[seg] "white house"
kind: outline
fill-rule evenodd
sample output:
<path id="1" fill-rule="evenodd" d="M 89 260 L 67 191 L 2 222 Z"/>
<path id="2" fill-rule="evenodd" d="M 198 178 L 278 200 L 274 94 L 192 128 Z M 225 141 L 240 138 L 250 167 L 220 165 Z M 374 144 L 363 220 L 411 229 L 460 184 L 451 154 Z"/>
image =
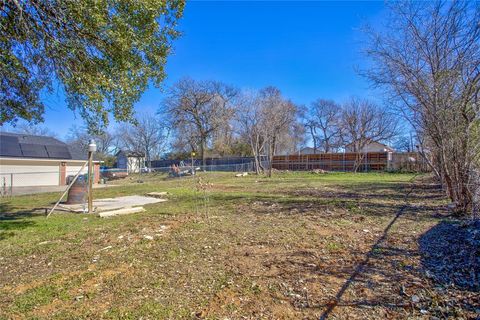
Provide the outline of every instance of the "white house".
<path id="1" fill-rule="evenodd" d="M 319 153 L 321 152 L 317 149 L 315 153 L 315 149 L 311 147 L 305 147 L 301 149 L 297 152 L 301 155 L 305 155 Z"/>
<path id="2" fill-rule="evenodd" d="M 125 169 L 129 173 L 138 173 L 143 168 L 145 168 L 145 154 L 141 152 L 135 151 L 119 150 L 116 155 L 117 163 L 117 169 Z"/>
<path id="3" fill-rule="evenodd" d="M 45 186 L 66 185 L 68 175 L 76 175 L 87 160 L 87 151 L 76 150 L 72 147 L 52 137 L 0 132 L 0 188 L 20 187 L 31 186 Z M 100 161 L 94 161 L 94 182 L 97 183 L 99 179 L 99 171 Z M 81 173 L 87 173 L 88 170 L 86 166 Z"/>
<path id="4" fill-rule="evenodd" d="M 361 153 L 372 152 L 388 152 L 390 153 L 395 151 L 394 149 L 385 144 L 375 141 L 371 141 L 373 142 L 368 143 L 360 150 L 357 151 Z M 345 152 L 356 152 L 355 149 L 354 143 L 350 143 L 345 146 Z"/>

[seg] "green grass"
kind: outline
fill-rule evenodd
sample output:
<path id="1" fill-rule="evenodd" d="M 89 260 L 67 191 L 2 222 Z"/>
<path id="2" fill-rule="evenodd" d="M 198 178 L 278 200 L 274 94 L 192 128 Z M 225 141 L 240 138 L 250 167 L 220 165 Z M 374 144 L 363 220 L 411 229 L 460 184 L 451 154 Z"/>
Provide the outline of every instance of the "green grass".
<path id="1" fill-rule="evenodd" d="M 29 290 L 21 296 L 16 300 L 14 305 L 15 309 L 21 313 L 25 313 L 31 311 L 35 307 L 41 306 L 50 303 L 55 299 L 67 300 L 68 296 L 63 288 L 52 285 L 44 285 Z"/>
<path id="2" fill-rule="evenodd" d="M 320 175 L 303 172 L 276 173 L 272 178 L 253 175 L 236 179 L 232 173 L 200 173 L 201 180 L 211 184 L 207 189 L 207 212 L 204 206 L 204 193 L 198 190 L 198 178 L 169 179 L 163 174 L 144 175 L 114 182 L 116 187 L 95 190 L 95 199 L 166 190 L 169 201 L 147 206 L 145 213 L 103 219 L 83 214 L 54 213 L 48 220 L 43 211 L 58 199 L 59 193 L 19 196 L 1 200 L 2 217 L 0 221 L 0 269 L 5 270 L 0 277 L 0 317 L 41 318 L 105 318 L 109 319 L 168 318 L 189 318 L 205 309 L 204 318 L 213 318 L 249 316 L 253 305 L 246 302 L 258 300 L 268 310 L 272 297 L 281 296 L 290 275 L 302 274 L 306 270 L 292 272 L 289 268 L 308 264 L 301 259 L 312 256 L 349 254 L 358 254 L 368 242 L 362 229 L 382 229 L 403 202 L 404 188 L 414 178 L 414 174 L 378 173 L 332 173 Z M 248 274 L 251 269 L 260 274 L 276 264 L 287 271 L 276 278 Z M 219 296 L 227 288 L 236 294 L 222 302 Z M 426 218 L 414 227 L 420 229 L 433 222 L 431 218 Z M 42 307 L 55 309 L 46 314 L 39 313 Z M 158 231 L 162 225 L 168 226 L 164 234 Z M 154 236 L 154 240 L 145 240 L 144 235 Z M 79 302 L 74 298 L 80 295 L 85 296 Z M 351 238 L 352 230 L 360 231 Z"/>
<path id="3" fill-rule="evenodd" d="M 272 178 L 260 177 L 253 175 L 241 178 L 236 178 L 230 173 L 210 173 L 204 174 L 205 180 L 213 184 L 214 189 L 208 192 L 212 206 L 225 205 L 239 201 L 272 200 L 286 203 L 312 199 L 299 197 L 286 196 L 280 193 L 286 189 L 291 190 L 298 188 L 310 188 L 318 186 L 339 186 L 350 189 L 376 187 L 383 185 L 390 187 L 395 184 L 407 183 L 415 175 L 409 174 L 383 173 L 334 173 L 322 175 L 316 175 L 308 173 L 288 172 L 277 174 Z M 25 244 L 52 240 L 67 234 L 75 234 L 79 236 L 87 230 L 109 226 L 113 228 L 119 223 L 125 224 L 136 220 L 136 216 L 131 216 L 104 220 L 82 215 L 54 214 L 51 218 L 47 219 L 41 214 L 58 199 L 60 193 L 47 193 L 34 195 L 18 196 L 8 199 L 2 199 L 1 208 L 3 213 L 17 213 L 25 218 L 0 221 L 0 239 L 9 240 L 14 240 L 16 246 L 21 247 Z M 148 213 L 155 214 L 175 215 L 191 212 L 201 199 L 201 193 L 195 190 L 195 181 L 191 178 L 175 179 L 168 179 L 163 175 L 159 175 L 154 179 L 145 179 L 145 183 L 136 183 L 136 178 L 126 181 L 121 181 L 121 185 L 117 187 L 104 189 L 95 189 L 94 194 L 95 198 L 103 198 L 139 194 L 155 191 L 168 191 L 170 202 L 155 205 L 147 206 Z M 318 203 L 329 203 L 334 204 L 342 199 L 331 198 L 327 199 L 318 199 Z M 344 201 L 348 209 L 355 209 L 354 204 Z M 217 185 L 224 187 L 227 192 L 215 189 Z"/>

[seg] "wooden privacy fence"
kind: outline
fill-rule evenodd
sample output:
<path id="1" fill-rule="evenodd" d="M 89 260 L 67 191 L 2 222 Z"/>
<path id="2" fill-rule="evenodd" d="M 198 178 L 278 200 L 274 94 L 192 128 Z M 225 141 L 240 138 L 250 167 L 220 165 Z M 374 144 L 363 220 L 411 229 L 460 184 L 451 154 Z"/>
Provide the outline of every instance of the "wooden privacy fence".
<path id="1" fill-rule="evenodd" d="M 401 152 L 396 152 L 392 154 L 392 160 L 391 169 L 396 170 L 400 170 L 422 172 L 429 172 L 430 170 L 428 164 L 424 158 L 420 156 L 420 154 L 416 152 L 407 152 L 399 153 Z"/>
<path id="2" fill-rule="evenodd" d="M 273 156 L 272 167 L 278 170 L 289 170 L 296 171 L 320 169 L 330 171 L 353 171 L 356 163 L 358 167 L 358 171 L 374 171 L 390 169 L 391 161 L 391 153 L 383 152 L 371 152 L 362 154 L 354 153 L 328 153 L 301 155 L 295 155 Z"/>

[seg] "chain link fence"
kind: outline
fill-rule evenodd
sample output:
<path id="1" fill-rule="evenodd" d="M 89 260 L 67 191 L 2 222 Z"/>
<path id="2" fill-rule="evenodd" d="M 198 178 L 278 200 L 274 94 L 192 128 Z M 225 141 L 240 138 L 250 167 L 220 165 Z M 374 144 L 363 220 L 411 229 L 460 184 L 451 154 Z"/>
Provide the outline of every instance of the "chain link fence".
<path id="1" fill-rule="evenodd" d="M 64 173 L 57 170 L 56 171 L 0 173 L 0 197 L 6 197 L 14 195 L 30 194 L 46 192 L 59 192 L 64 190 L 78 172 L 78 170 L 68 170 Z M 163 173 L 172 176 L 187 176 L 192 175 L 192 172 L 251 172 L 255 170 L 254 162 L 245 163 L 216 165 L 202 165 L 197 162 L 185 161 L 180 161 L 178 164 L 170 166 L 149 168 L 144 168 L 135 172 L 127 172 L 127 169 L 100 169 L 100 178 L 99 183 L 104 184 L 111 180 L 122 179 L 133 173 L 143 175 Z M 86 167 L 81 173 L 86 178 L 88 169 Z"/>
<path id="2" fill-rule="evenodd" d="M 39 192 L 55 192 L 63 190 L 78 172 L 78 170 L 67 170 L 61 173 L 59 169 L 55 171 L 38 171 L 26 172 L 0 173 L 0 196 L 5 197 L 14 195 L 31 194 Z M 81 175 L 87 176 L 87 171 L 86 167 L 81 173 Z"/>
<path id="3" fill-rule="evenodd" d="M 67 170 L 63 175 L 59 171 L 39 172 L 30 172 L 0 173 L 0 196 L 4 197 L 8 196 L 24 194 L 30 194 L 42 192 L 58 192 L 64 190 L 71 180 L 77 174 L 78 170 Z M 191 176 L 193 172 L 231 172 L 235 173 L 248 172 L 255 172 L 255 162 L 216 165 L 212 164 L 208 165 L 203 165 L 198 161 L 191 161 L 185 160 L 169 166 L 145 168 L 135 173 L 141 175 L 146 175 L 162 173 L 174 177 L 187 176 Z M 480 170 L 475 170 L 470 174 L 469 187 L 472 193 L 472 216 L 477 220 L 480 216 Z M 109 180 L 122 179 L 129 175 L 126 169 L 100 169 L 100 183 L 108 183 Z M 268 162 L 264 161 L 261 166 L 268 168 Z M 81 175 L 87 175 L 87 169 L 82 171 Z"/>
<path id="4" fill-rule="evenodd" d="M 134 170 L 113 168 L 100 170 L 100 183 L 106 183 L 111 180 L 122 179 L 131 174 L 140 174 L 163 173 L 173 176 L 185 176 L 192 175 L 192 172 L 256 172 L 256 165 L 254 159 L 246 157 L 244 158 L 210 159 L 204 166 L 202 160 L 198 159 L 173 160 L 152 162 L 152 164 L 165 164 L 162 166 L 156 166 Z M 64 173 L 58 170 L 54 170 L 46 172 L 26 172 L 0 173 L 0 196 L 7 196 L 25 194 L 31 194 L 39 192 L 57 192 L 63 190 L 77 173 L 78 167 L 77 170 L 68 170 Z M 310 170 L 321 169 L 339 171 L 349 171 L 354 162 L 341 161 L 337 167 L 333 168 L 333 162 L 320 160 L 309 162 L 306 166 L 302 163 L 298 163 L 289 160 L 288 163 L 275 161 L 273 163 L 273 168 L 279 170 Z M 263 156 L 260 165 L 263 169 L 268 169 L 269 163 Z M 361 166 L 358 171 L 368 171 L 372 169 L 370 166 Z M 87 175 L 87 167 L 81 173 Z"/>
<path id="5" fill-rule="evenodd" d="M 171 166 L 147 168 L 143 171 L 150 172 L 164 172 L 168 173 L 171 172 L 173 167 L 178 167 L 182 171 L 188 170 L 192 170 L 193 167 L 195 171 L 211 172 L 215 171 L 224 172 L 251 172 L 255 170 L 254 162 L 243 163 L 229 164 L 220 164 L 222 165 L 212 164 L 202 165 L 200 161 L 190 161 L 187 160 L 183 161 L 179 161 L 178 164 L 172 164 Z"/>

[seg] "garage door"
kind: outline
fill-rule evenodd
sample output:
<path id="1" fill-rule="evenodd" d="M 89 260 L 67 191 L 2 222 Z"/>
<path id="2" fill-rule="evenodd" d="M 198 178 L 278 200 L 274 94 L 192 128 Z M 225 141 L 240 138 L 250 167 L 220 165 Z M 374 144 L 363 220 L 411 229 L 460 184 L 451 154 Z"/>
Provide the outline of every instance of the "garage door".
<path id="1" fill-rule="evenodd" d="M 7 165 L 3 164 L 1 165 L 0 184 L 3 186 L 9 186 L 13 183 L 13 187 L 30 186 L 52 186 L 59 185 L 59 166 L 56 162 L 50 165 Z"/>

